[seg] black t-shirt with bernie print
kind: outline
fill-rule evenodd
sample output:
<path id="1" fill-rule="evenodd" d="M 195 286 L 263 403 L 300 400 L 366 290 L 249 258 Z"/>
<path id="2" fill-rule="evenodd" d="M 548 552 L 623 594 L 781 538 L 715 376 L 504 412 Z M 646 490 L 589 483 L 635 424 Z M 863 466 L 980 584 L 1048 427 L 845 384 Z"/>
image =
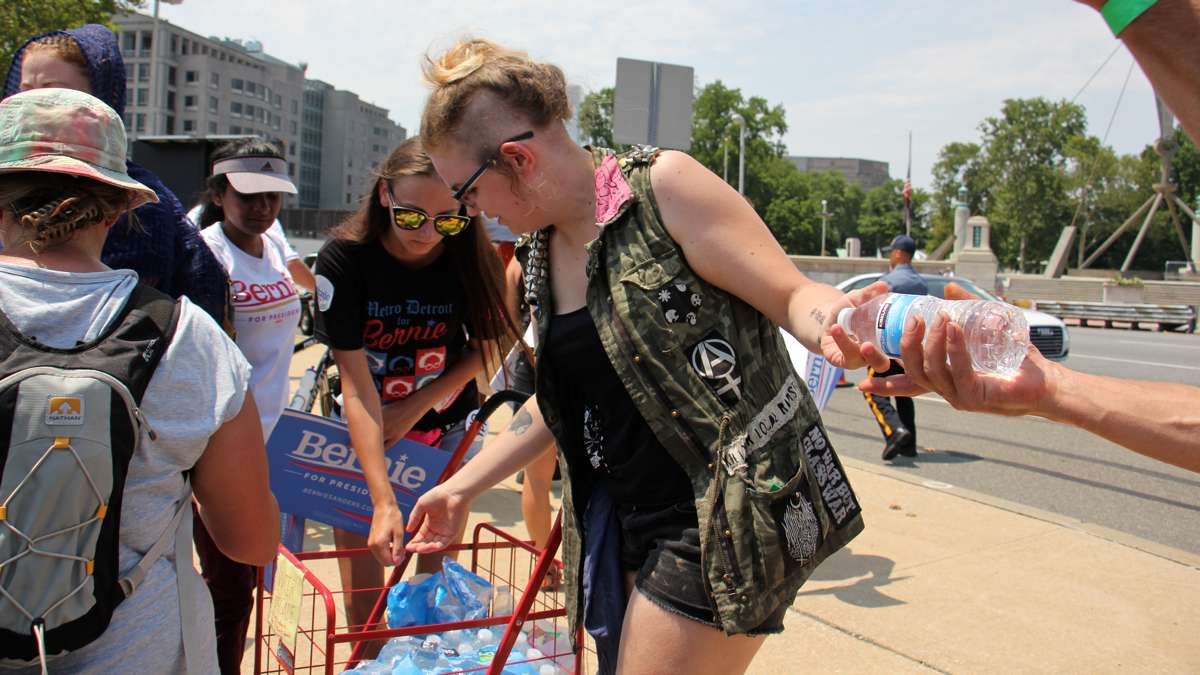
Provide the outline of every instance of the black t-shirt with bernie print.
<path id="1" fill-rule="evenodd" d="M 320 249 L 315 267 L 317 281 L 315 334 L 322 343 L 336 350 L 363 350 L 383 406 L 401 399 L 432 381 L 462 358 L 470 328 L 466 319 L 465 292 L 446 252 L 421 269 L 411 269 L 393 258 L 379 242 L 361 243 L 332 239 Z M 473 379 L 454 395 L 437 405 L 414 426 L 414 430 L 426 431 L 459 422 L 478 406 L 479 395 Z"/>

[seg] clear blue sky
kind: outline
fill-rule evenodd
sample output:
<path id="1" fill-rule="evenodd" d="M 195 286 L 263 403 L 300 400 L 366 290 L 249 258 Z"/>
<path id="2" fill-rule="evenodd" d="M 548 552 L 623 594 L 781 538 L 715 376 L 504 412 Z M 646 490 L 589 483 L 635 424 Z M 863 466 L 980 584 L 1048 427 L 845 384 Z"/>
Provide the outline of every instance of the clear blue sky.
<path id="1" fill-rule="evenodd" d="M 427 91 L 420 82 L 420 57 L 467 34 L 487 37 L 562 66 L 570 81 L 590 90 L 613 84 L 617 56 L 693 65 L 699 85 L 715 80 L 786 106 L 789 130 L 784 139 L 791 154 L 862 157 L 888 161 L 894 178 L 904 176 L 909 130 L 914 136 L 913 181 L 926 188 L 937 152 L 946 142 L 977 140 L 980 120 L 998 112 L 1005 97 L 1072 98 L 1117 45 L 1097 14 L 1071 0 L 801 0 L 743 4 L 712 0 L 683 0 L 602 5 L 526 0 L 511 2 L 468 0 L 444 3 L 396 3 L 383 0 L 184 0 L 183 5 L 162 5 L 161 17 L 200 34 L 259 39 L 269 54 L 293 62 L 308 62 L 308 74 L 390 109 L 392 118 L 413 132 Z M 1152 90 L 1136 66 L 1108 142 L 1120 152 L 1138 152 L 1157 135 Z M 1091 134 L 1103 136 L 1132 60 L 1123 47 L 1079 99 L 1089 112 Z"/>

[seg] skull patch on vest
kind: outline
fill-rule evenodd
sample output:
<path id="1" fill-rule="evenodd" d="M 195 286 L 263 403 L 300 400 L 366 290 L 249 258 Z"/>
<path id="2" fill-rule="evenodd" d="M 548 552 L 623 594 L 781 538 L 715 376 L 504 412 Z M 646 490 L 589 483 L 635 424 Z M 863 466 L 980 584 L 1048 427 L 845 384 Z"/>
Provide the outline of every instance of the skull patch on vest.
<path id="1" fill-rule="evenodd" d="M 696 325 L 698 320 L 698 314 L 703 302 L 702 296 L 694 292 L 683 282 L 676 281 L 663 286 L 657 293 L 657 298 L 666 320 L 670 324 L 681 324 Z"/>

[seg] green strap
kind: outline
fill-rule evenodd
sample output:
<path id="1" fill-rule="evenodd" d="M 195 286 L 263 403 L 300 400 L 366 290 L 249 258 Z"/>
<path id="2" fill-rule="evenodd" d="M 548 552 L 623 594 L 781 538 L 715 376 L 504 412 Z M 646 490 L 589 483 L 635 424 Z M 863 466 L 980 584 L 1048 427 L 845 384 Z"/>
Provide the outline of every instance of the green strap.
<path id="1" fill-rule="evenodd" d="M 1128 26 L 1150 8 L 1156 4 L 1158 0 L 1108 0 L 1102 8 L 1101 13 L 1115 36 L 1119 36 Z"/>

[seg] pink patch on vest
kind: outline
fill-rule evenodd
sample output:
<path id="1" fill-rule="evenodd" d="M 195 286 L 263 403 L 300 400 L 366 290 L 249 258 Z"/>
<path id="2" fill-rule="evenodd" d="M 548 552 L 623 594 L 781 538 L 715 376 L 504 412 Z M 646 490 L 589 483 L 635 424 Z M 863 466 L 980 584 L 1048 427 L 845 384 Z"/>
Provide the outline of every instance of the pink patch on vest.
<path id="1" fill-rule="evenodd" d="M 615 218 L 625 203 L 632 199 L 633 194 L 621 171 L 616 156 L 609 155 L 602 162 L 595 172 L 596 190 L 596 223 L 605 224 Z"/>

